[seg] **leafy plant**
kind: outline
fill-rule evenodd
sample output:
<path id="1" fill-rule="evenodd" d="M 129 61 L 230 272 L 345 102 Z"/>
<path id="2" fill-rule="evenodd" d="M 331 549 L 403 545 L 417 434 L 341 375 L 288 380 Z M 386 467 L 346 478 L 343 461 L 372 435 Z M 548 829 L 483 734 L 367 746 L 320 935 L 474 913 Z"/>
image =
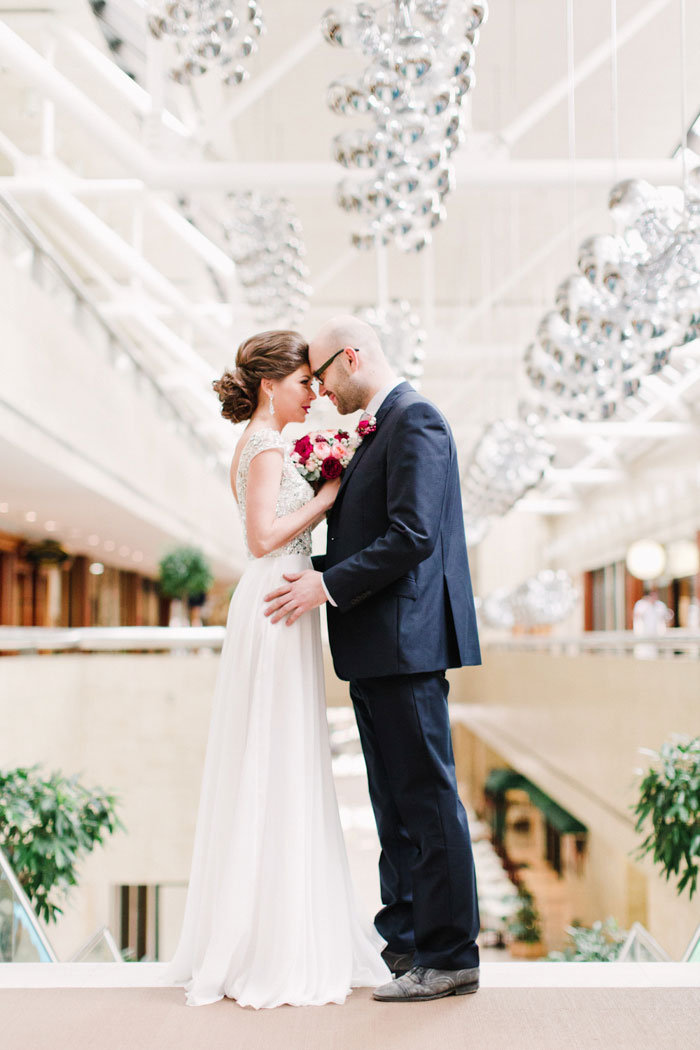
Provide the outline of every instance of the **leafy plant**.
<path id="1" fill-rule="evenodd" d="M 67 778 L 55 771 L 45 780 L 37 774 L 38 766 L 0 771 L 0 846 L 5 852 L 20 883 L 30 899 L 38 915 L 48 922 L 54 921 L 63 913 L 56 901 L 77 883 L 76 870 L 79 862 L 92 851 L 97 844 L 103 845 L 103 836 L 124 827 L 116 814 L 116 797 L 99 789 L 90 789 L 79 783 L 76 776 Z"/>
<path id="2" fill-rule="evenodd" d="M 535 905 L 533 896 L 526 888 L 520 887 L 517 898 L 520 902 L 519 908 L 509 922 L 507 928 L 513 939 L 524 943 L 533 944 L 539 943 L 542 938 L 541 918 Z"/>
<path id="3" fill-rule="evenodd" d="M 546 961 L 604 962 L 616 960 L 627 935 L 627 931 L 621 930 L 614 918 L 609 917 L 603 921 L 598 920 L 590 927 L 586 927 L 576 922 L 565 929 L 571 942 L 562 952 L 554 951 L 547 954 Z"/>
<path id="4" fill-rule="evenodd" d="M 159 564 L 161 590 L 166 597 L 182 599 L 195 595 L 201 595 L 207 592 L 213 580 L 209 564 L 203 554 L 198 548 L 188 547 L 178 547 L 163 557 Z"/>
<path id="5" fill-rule="evenodd" d="M 679 895 L 688 887 L 690 900 L 696 890 L 700 866 L 700 737 L 692 738 L 673 738 L 662 745 L 660 752 L 646 752 L 653 757 L 653 763 L 642 779 L 639 798 L 633 809 L 637 819 L 635 830 L 641 832 L 646 822 L 651 821 L 651 830 L 637 851 L 637 858 L 652 852 L 654 862 L 661 865 L 667 881 L 673 876 L 678 878 L 677 891 Z"/>

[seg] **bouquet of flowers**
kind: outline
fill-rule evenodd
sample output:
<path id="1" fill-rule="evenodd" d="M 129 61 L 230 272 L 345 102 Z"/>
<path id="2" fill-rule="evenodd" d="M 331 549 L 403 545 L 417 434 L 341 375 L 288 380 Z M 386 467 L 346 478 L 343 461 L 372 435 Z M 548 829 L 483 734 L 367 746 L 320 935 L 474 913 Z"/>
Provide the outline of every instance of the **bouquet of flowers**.
<path id="1" fill-rule="evenodd" d="M 376 420 L 373 418 L 361 420 L 353 436 L 344 430 L 325 430 L 312 432 L 298 439 L 293 446 L 291 457 L 298 471 L 311 484 L 340 477 L 347 466 L 363 438 L 376 430 Z"/>

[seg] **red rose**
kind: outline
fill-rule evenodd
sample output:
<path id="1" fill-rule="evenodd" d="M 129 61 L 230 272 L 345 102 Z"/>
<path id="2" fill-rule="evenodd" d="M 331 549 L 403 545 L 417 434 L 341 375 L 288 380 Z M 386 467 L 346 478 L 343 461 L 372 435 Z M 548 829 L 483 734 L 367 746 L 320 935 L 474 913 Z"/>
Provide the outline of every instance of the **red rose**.
<path id="1" fill-rule="evenodd" d="M 295 441 L 294 450 L 300 457 L 305 462 L 313 451 L 313 446 L 308 436 L 304 436 Z"/>
<path id="2" fill-rule="evenodd" d="M 328 457 L 323 461 L 321 469 L 321 476 L 328 481 L 339 477 L 342 472 L 342 468 L 339 460 L 333 457 Z"/>
<path id="3" fill-rule="evenodd" d="M 370 416 L 369 419 L 361 419 L 357 426 L 357 432 L 361 438 L 365 438 L 370 434 L 374 434 L 377 427 L 377 421 L 374 416 Z"/>
<path id="4" fill-rule="evenodd" d="M 349 433 L 340 429 L 335 435 L 336 439 L 342 441 L 349 439 Z"/>

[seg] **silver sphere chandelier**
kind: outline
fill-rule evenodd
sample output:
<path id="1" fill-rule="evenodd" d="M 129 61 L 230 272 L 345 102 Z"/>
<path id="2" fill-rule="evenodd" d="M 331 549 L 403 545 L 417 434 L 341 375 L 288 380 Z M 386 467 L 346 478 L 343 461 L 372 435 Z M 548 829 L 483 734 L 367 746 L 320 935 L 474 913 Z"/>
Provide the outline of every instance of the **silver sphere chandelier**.
<path id="1" fill-rule="evenodd" d="M 554 448 L 543 436 L 540 428 L 519 420 L 499 419 L 487 426 L 482 434 L 462 472 L 462 499 L 468 541 L 473 545 L 481 541 L 486 533 L 492 517 L 505 515 L 525 493 L 539 484 L 554 456 Z"/>
<path id="2" fill-rule="evenodd" d="M 178 57 L 169 70 L 172 79 L 181 84 L 187 84 L 211 70 L 218 70 L 223 83 L 228 86 L 238 85 L 250 75 L 242 62 L 257 52 L 259 38 L 266 29 L 258 0 L 162 0 L 158 3 L 150 3 L 148 10 L 148 27 L 153 37 L 160 40 L 171 40 L 176 42 Z"/>
<path id="3" fill-rule="evenodd" d="M 579 595 L 567 571 L 546 569 L 540 572 L 513 589 L 499 589 L 487 596 L 480 604 L 479 615 L 487 626 L 508 630 L 516 626 L 527 628 L 550 626 L 564 621 L 574 611 Z"/>
<path id="4" fill-rule="evenodd" d="M 329 44 L 360 50 L 369 60 L 361 76 L 343 76 L 330 83 L 326 102 L 335 114 L 369 117 L 372 126 L 340 133 L 332 142 L 335 161 L 360 175 L 341 181 L 336 197 L 341 208 L 361 218 L 352 242 L 360 248 L 392 243 L 404 251 L 418 251 L 431 241 L 431 230 L 446 218 L 444 199 L 455 182 L 450 156 L 464 139 L 464 100 L 475 85 L 474 68 L 479 29 L 487 17 L 487 3 L 470 3 L 463 0 L 391 0 L 382 4 L 359 3 L 327 10 L 322 19 L 322 33 Z"/>
<path id="5" fill-rule="evenodd" d="M 614 186 L 610 195 L 610 209 L 619 233 L 590 237 L 579 246 L 578 273 L 567 278 L 556 291 L 556 308 L 544 315 L 537 332 L 537 341 L 526 350 L 525 365 L 528 377 L 542 395 L 546 406 L 573 419 L 595 421 L 613 417 L 628 398 L 636 393 L 643 378 L 662 370 L 672 349 L 696 338 L 700 330 L 700 182 L 697 169 L 691 176 L 685 195 L 678 187 L 655 187 L 641 180 L 627 180 Z"/>
<path id="6" fill-rule="evenodd" d="M 253 307 L 258 321 L 262 323 L 286 321 L 297 324 L 307 308 L 312 289 L 308 283 L 309 270 L 304 260 L 305 254 L 301 223 L 293 204 L 284 198 L 265 195 L 255 192 L 228 195 L 222 222 L 228 249 L 237 269 L 237 277 L 244 290 L 247 300 Z"/>
<path id="7" fill-rule="evenodd" d="M 395 372 L 409 380 L 417 380 L 423 372 L 425 332 L 421 328 L 418 315 L 412 311 L 410 304 L 405 300 L 393 300 L 385 307 L 359 307 L 354 311 L 355 315 L 369 324 L 377 331 L 386 357 Z"/>

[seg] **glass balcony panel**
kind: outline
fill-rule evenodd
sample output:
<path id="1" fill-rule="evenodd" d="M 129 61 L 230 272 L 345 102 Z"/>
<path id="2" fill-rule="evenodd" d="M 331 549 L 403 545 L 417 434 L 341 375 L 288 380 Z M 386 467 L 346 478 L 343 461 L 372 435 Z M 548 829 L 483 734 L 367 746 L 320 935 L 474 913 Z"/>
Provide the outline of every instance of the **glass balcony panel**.
<path id="1" fill-rule="evenodd" d="M 56 957 L 39 925 L 37 917 L 26 895 L 19 884 L 4 854 L 0 849 L 0 963 L 17 962 L 57 962 Z"/>

